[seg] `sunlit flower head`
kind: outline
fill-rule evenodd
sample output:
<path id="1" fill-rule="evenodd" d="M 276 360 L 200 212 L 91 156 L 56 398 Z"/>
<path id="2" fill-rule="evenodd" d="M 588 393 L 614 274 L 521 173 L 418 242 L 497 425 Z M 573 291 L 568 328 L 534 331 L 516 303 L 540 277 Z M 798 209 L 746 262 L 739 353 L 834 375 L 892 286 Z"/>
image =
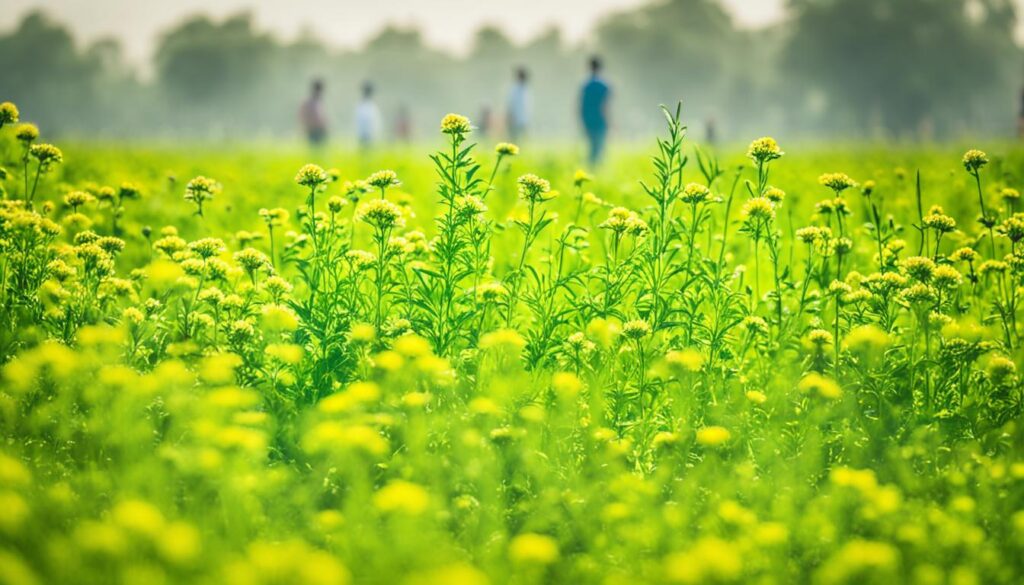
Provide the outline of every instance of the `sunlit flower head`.
<path id="1" fill-rule="evenodd" d="M 517 181 L 519 193 L 520 197 L 527 201 L 536 202 L 546 200 L 550 190 L 550 183 L 546 180 L 539 177 L 533 174 L 526 174 L 519 177 Z"/>
<path id="2" fill-rule="evenodd" d="M 650 324 L 643 320 L 637 320 L 627 321 L 622 327 L 622 335 L 628 339 L 639 340 L 651 334 L 651 328 Z"/>
<path id="3" fill-rule="evenodd" d="M 389 187 L 396 186 L 400 184 L 397 174 L 392 170 L 382 170 L 374 173 L 368 177 L 365 181 L 367 184 L 375 188 L 383 190 Z"/>
<path id="4" fill-rule="evenodd" d="M 16 127 L 14 132 L 16 139 L 26 144 L 35 141 L 39 136 L 39 130 L 34 124 L 28 123 L 23 123 Z"/>
<path id="5" fill-rule="evenodd" d="M 11 124 L 17 123 L 19 119 L 19 111 L 15 104 L 11 102 L 0 103 L 0 127 Z"/>
<path id="6" fill-rule="evenodd" d="M 574 174 L 573 183 L 577 188 L 581 187 L 585 183 L 593 181 L 593 176 L 581 169 L 578 169 Z"/>
<path id="7" fill-rule="evenodd" d="M 496 145 L 495 150 L 496 154 L 503 156 L 515 156 L 519 154 L 519 147 L 512 143 L 505 142 L 501 142 Z"/>
<path id="8" fill-rule="evenodd" d="M 856 182 L 852 180 L 849 176 L 844 173 L 825 173 L 819 177 L 819 183 L 824 186 L 834 191 L 837 195 L 845 190 L 856 186 Z"/>
<path id="9" fill-rule="evenodd" d="M 363 203 L 359 208 L 357 212 L 357 218 L 379 229 L 385 230 L 404 226 L 404 218 L 400 207 L 394 203 L 386 199 L 372 199 Z"/>
<path id="10" fill-rule="evenodd" d="M 692 204 L 696 204 L 705 202 L 710 198 L 711 194 L 710 190 L 705 185 L 698 183 L 689 183 L 684 188 L 680 197 L 680 199 L 683 203 Z"/>
<path id="11" fill-rule="evenodd" d="M 212 199 L 215 194 L 220 191 L 220 186 L 215 180 L 202 176 L 197 176 L 191 180 L 186 184 L 185 195 L 185 199 L 190 201 L 197 202 Z"/>
<path id="12" fill-rule="evenodd" d="M 696 439 L 697 443 L 704 446 L 713 447 L 723 445 L 731 439 L 731 432 L 727 429 L 721 426 L 707 426 L 696 430 Z"/>
<path id="13" fill-rule="evenodd" d="M 320 166 L 313 164 L 307 164 L 300 168 L 295 177 L 295 182 L 303 186 L 313 188 L 317 187 L 327 182 L 329 177 L 325 171 Z"/>
<path id="14" fill-rule="evenodd" d="M 771 137 L 763 137 L 753 141 L 749 146 L 747 153 L 748 157 L 757 163 L 764 163 L 781 158 L 784 154 L 775 139 Z"/>
<path id="15" fill-rule="evenodd" d="M 776 187 L 768 187 L 762 195 L 770 201 L 775 205 L 779 207 L 785 198 L 786 194 L 783 190 Z"/>
<path id="16" fill-rule="evenodd" d="M 987 154 L 980 150 L 972 149 L 969 150 L 963 155 L 962 162 L 966 170 L 970 173 L 976 173 L 983 167 L 988 164 L 989 160 Z"/>
<path id="17" fill-rule="evenodd" d="M 63 153 L 59 148 L 51 144 L 37 144 L 30 147 L 29 154 L 38 161 L 40 165 L 43 169 L 47 169 L 53 165 L 63 163 Z"/>
<path id="18" fill-rule="evenodd" d="M 560 553 L 557 541 L 550 536 L 532 533 L 524 533 L 517 536 L 510 541 L 508 555 L 514 563 L 523 564 L 547 565 L 555 562 L 559 557 Z"/>
<path id="19" fill-rule="evenodd" d="M 453 113 L 449 113 L 442 119 L 441 126 L 442 133 L 460 137 L 471 132 L 471 125 L 470 121 L 467 117 Z"/>
<path id="20" fill-rule="evenodd" d="M 754 197 L 747 200 L 741 210 L 741 215 L 745 220 L 752 221 L 767 221 L 775 219 L 775 209 L 773 203 L 765 197 Z"/>

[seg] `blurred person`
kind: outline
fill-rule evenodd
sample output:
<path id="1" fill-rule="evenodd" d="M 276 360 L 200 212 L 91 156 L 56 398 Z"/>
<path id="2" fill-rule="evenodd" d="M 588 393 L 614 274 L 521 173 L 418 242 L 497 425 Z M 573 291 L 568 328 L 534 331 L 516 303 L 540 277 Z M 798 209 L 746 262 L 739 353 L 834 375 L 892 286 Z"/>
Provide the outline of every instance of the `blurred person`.
<path id="1" fill-rule="evenodd" d="M 324 85 L 322 79 L 314 79 L 311 84 L 310 95 L 300 108 L 299 117 L 309 143 L 314 146 L 318 146 L 326 140 L 327 134 L 327 124 L 323 106 L 323 95 Z"/>
<path id="2" fill-rule="evenodd" d="M 1018 138 L 1024 139 L 1024 88 L 1022 88 L 1020 98 L 1020 107 L 1018 115 Z"/>
<path id="3" fill-rule="evenodd" d="M 609 85 L 601 76 L 603 65 L 600 57 L 595 56 L 590 59 L 590 76 L 582 87 L 580 97 L 580 116 L 589 144 L 589 152 L 588 159 L 591 165 L 596 165 L 602 160 L 609 126 L 608 108 L 611 95 L 611 89 Z"/>
<path id="4" fill-rule="evenodd" d="M 717 123 L 715 117 L 709 115 L 705 121 L 705 143 L 709 146 L 714 146 L 717 141 Z"/>
<path id="5" fill-rule="evenodd" d="M 403 143 L 410 143 L 412 136 L 412 125 L 410 113 L 407 104 L 401 104 L 398 109 L 395 121 L 394 130 L 394 134 L 396 141 Z"/>
<path id="6" fill-rule="evenodd" d="M 373 98 L 374 94 L 374 87 L 372 83 L 367 81 L 362 85 L 362 96 L 356 108 L 355 117 L 355 124 L 358 142 L 362 148 L 370 148 L 377 139 L 380 126 L 380 111 Z"/>
<path id="7" fill-rule="evenodd" d="M 493 129 L 493 117 L 491 109 L 488 105 L 483 105 L 481 109 L 480 115 L 476 121 L 476 131 L 479 136 L 483 138 L 487 137 Z"/>
<path id="8" fill-rule="evenodd" d="M 531 107 L 528 86 L 528 73 L 525 67 L 518 67 L 515 72 L 515 80 L 508 96 L 506 118 L 507 130 L 510 141 L 518 143 L 522 138 L 528 129 Z"/>

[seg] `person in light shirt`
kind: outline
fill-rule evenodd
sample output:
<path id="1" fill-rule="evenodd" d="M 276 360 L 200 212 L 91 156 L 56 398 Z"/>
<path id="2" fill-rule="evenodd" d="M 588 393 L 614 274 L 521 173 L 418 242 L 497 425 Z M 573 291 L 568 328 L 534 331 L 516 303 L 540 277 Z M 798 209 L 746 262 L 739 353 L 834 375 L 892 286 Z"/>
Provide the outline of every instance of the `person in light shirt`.
<path id="1" fill-rule="evenodd" d="M 374 86 L 369 81 L 362 85 L 362 97 L 356 108 L 355 117 L 355 124 L 357 137 L 359 144 L 362 148 L 369 148 L 375 143 L 379 136 L 380 122 L 380 111 L 373 98 L 374 94 Z"/>
<path id="2" fill-rule="evenodd" d="M 310 95 L 300 108 L 299 117 L 308 141 L 314 147 L 321 145 L 327 139 L 327 123 L 323 107 L 323 95 L 324 85 L 321 79 L 313 79 L 311 87 Z"/>
<path id="3" fill-rule="evenodd" d="M 513 142 L 520 142 L 527 131 L 530 120 L 530 98 L 528 84 L 528 73 L 525 67 L 518 67 L 515 73 L 515 81 L 508 95 L 507 108 L 507 128 L 509 139 Z"/>

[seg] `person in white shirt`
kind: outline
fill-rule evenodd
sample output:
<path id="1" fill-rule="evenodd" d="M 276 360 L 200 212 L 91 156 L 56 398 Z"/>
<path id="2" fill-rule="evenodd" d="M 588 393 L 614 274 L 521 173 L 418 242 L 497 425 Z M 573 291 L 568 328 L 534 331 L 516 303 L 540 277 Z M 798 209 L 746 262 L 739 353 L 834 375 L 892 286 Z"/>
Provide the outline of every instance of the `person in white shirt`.
<path id="1" fill-rule="evenodd" d="M 319 79 L 314 79 L 311 85 L 310 97 L 302 104 L 299 114 L 301 124 L 311 145 L 318 146 L 326 140 L 327 134 L 327 126 L 326 117 L 323 110 L 323 102 L 322 98 L 324 86 L 323 81 Z"/>
<path id="2" fill-rule="evenodd" d="M 525 67 L 518 67 L 515 72 L 515 81 L 508 95 L 507 108 L 507 130 L 511 141 L 518 142 L 525 134 L 529 126 L 531 109 L 530 98 L 528 86 L 528 73 Z"/>
<path id="3" fill-rule="evenodd" d="M 378 138 L 380 125 L 380 114 L 378 106 L 373 100 L 374 86 L 369 81 L 362 85 L 362 97 L 356 108 L 355 117 L 355 123 L 357 136 L 360 146 L 368 149 Z"/>

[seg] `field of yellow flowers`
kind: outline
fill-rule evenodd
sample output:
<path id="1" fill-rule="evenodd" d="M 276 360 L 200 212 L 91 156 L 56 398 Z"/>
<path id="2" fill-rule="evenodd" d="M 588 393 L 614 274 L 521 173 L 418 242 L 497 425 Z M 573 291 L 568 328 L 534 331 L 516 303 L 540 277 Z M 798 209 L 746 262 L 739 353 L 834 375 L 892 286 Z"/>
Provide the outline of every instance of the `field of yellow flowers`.
<path id="1" fill-rule="evenodd" d="M 420 584 L 455 585 L 558 583 L 1019 583 L 1024 577 L 1024 448 L 1019 311 L 1024 286 L 1024 152 L 1008 145 L 982 150 L 841 148 L 785 153 L 772 137 L 753 140 L 746 152 L 714 152 L 689 143 L 678 110 L 665 111 L 666 130 L 653 149 L 620 157 L 594 175 L 574 170 L 571 153 L 475 143 L 471 121 L 454 114 L 442 119 L 433 156 L 399 150 L 365 154 L 167 149 L 95 144 L 53 146 L 7 102 L 0 116 L 0 583 Z"/>

